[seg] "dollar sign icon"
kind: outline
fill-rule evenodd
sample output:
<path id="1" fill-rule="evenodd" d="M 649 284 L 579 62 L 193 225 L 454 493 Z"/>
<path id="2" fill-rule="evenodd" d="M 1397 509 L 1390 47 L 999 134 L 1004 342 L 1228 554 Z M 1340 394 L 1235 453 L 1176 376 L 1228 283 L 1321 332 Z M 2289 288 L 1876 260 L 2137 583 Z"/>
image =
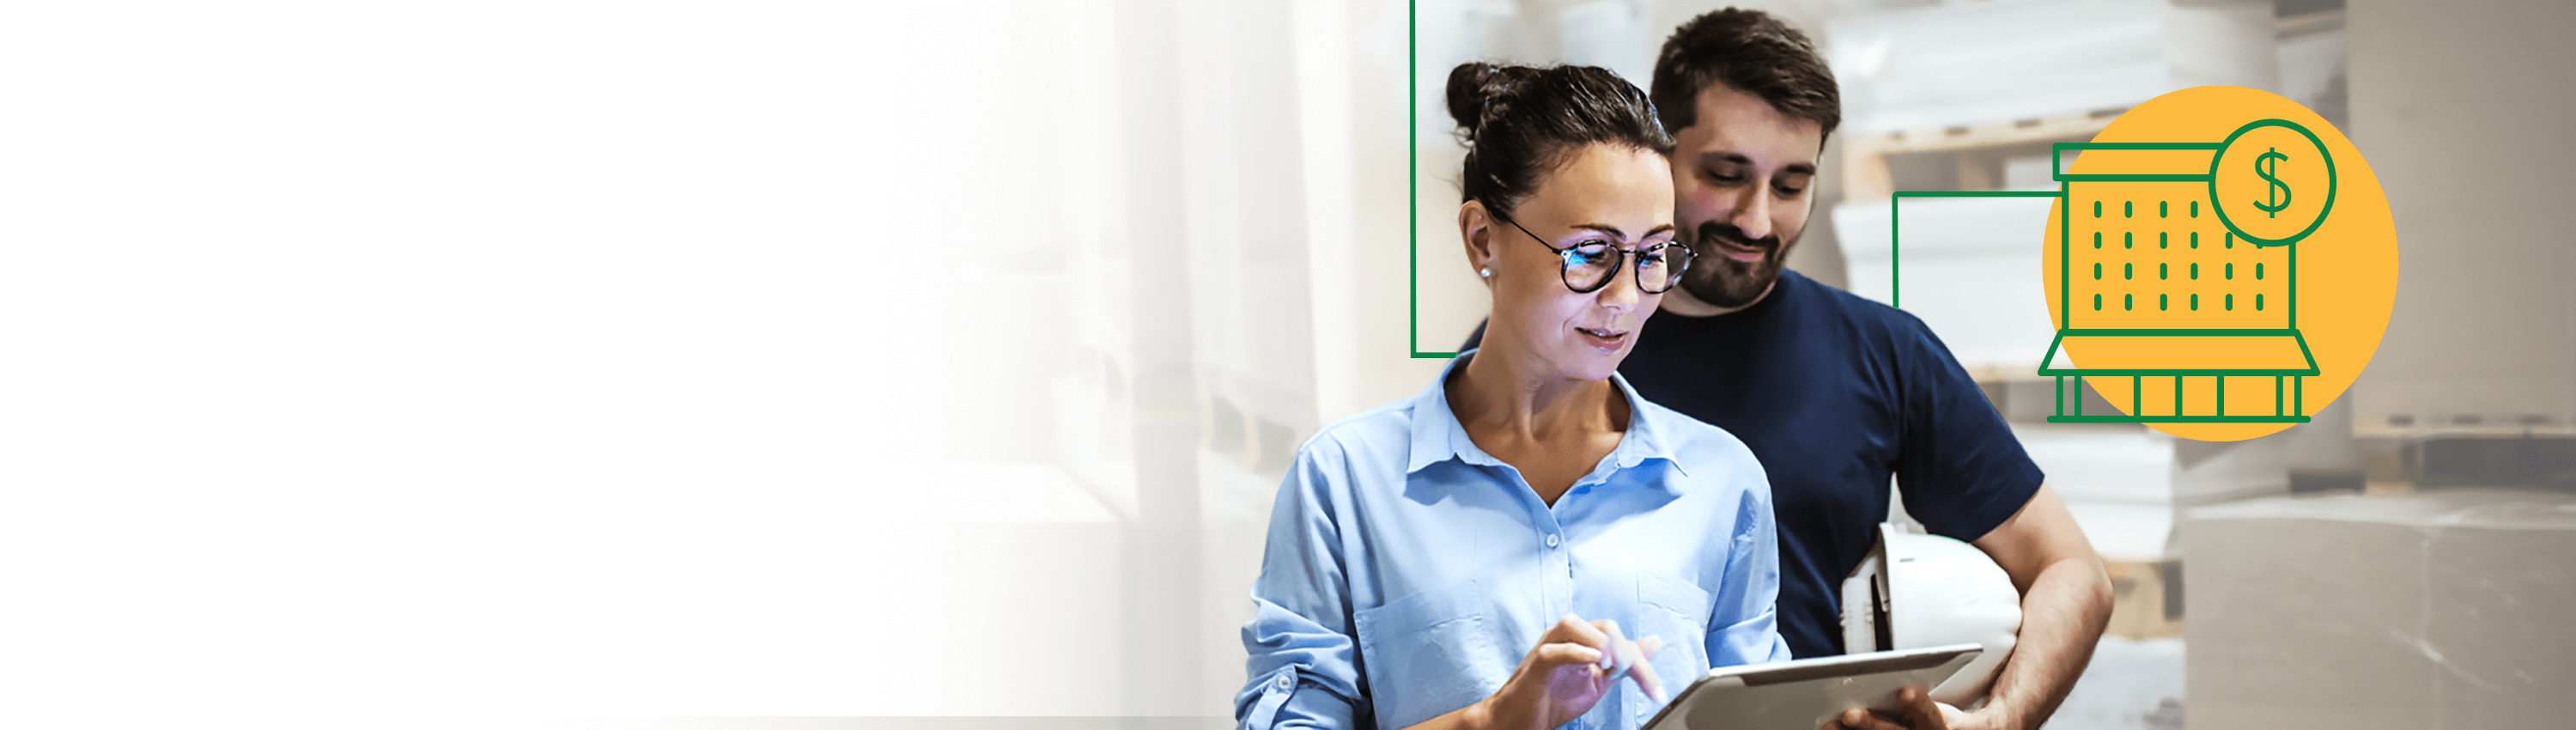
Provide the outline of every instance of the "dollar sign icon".
<path id="1" fill-rule="evenodd" d="M 2217 145 L 2218 153 L 2208 161 L 2208 201 L 2233 236 L 2260 246 L 2286 245 L 2306 238 L 2322 226 L 2336 199 L 2335 158 L 2315 134 L 2287 120 L 2267 119 L 2246 124 Z M 2294 186 L 2299 207 L 2292 208 Z M 2246 175 L 2249 160 L 2254 174 Z M 2286 163 L 2296 159 L 2296 170 Z"/>
<path id="2" fill-rule="evenodd" d="M 2268 182 L 2267 201 L 2252 203 L 2259 209 L 2266 211 L 2269 217 L 2277 217 L 2278 213 L 2289 205 L 2291 198 L 2291 192 L 2289 186 L 2277 177 L 2279 162 L 2286 161 L 2288 157 L 2278 152 L 2276 148 L 2268 148 L 2266 153 L 2259 156 L 2255 161 L 2255 174 Z"/>

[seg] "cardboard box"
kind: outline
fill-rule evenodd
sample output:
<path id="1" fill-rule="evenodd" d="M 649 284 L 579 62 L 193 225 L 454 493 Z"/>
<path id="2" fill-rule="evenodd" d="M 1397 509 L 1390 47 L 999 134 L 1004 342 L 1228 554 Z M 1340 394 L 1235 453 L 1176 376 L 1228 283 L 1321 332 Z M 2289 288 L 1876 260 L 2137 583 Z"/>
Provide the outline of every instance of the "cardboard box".
<path id="1" fill-rule="evenodd" d="M 2183 533 L 2191 558 L 2186 564 L 2189 721 L 2194 729 L 2305 727 L 2368 728 L 2496 727 L 2566 727 L 2576 709 L 2576 555 L 2576 494 L 2477 489 L 2268 498 L 2199 508 L 2188 512 Z"/>

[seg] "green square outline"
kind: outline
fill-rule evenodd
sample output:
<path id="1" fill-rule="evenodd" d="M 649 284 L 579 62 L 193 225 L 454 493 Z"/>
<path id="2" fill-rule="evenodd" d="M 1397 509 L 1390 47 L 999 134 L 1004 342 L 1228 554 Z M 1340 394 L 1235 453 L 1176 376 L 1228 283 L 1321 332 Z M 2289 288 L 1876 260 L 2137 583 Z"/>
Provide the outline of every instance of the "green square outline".
<path id="1" fill-rule="evenodd" d="M 1418 0 L 1408 0 L 1407 48 L 1408 156 L 1408 351 L 1411 359 L 1448 359 L 1457 357 L 1458 352 L 1427 352 L 1421 349 L 1419 341 L 1419 146 Z M 2064 189 L 2054 191 L 1988 191 L 1962 192 L 1896 191 L 1890 196 L 1891 216 L 1891 307 L 1895 307 L 1901 269 L 1896 266 L 1897 254 L 1896 206 L 1906 197 L 2063 197 Z"/>
<path id="2" fill-rule="evenodd" d="M 1419 145 L 1418 0 L 1408 0 L 1407 48 L 1408 154 L 1408 351 L 1411 359 L 1448 359 L 1457 357 L 1458 352 L 1425 352 L 1419 345 Z M 2064 199 L 2065 191 L 2063 185 L 2057 191 L 1895 191 L 1890 195 L 1891 225 L 1890 235 L 1891 290 L 1890 307 L 1898 308 L 1901 268 L 1897 266 L 1898 256 L 1897 206 L 1907 197 L 2047 197 Z M 2153 148 L 2198 148 L 2206 145 L 2149 145 Z"/>
<path id="3" fill-rule="evenodd" d="M 1409 221 L 1408 234 L 1408 348 L 1412 359 L 1453 359 L 1458 352 L 1424 352 L 1419 345 L 1419 199 L 1418 118 L 1419 114 L 1417 37 L 1418 33 L 1418 0 L 1408 0 L 1407 49 L 1408 161 Z"/>

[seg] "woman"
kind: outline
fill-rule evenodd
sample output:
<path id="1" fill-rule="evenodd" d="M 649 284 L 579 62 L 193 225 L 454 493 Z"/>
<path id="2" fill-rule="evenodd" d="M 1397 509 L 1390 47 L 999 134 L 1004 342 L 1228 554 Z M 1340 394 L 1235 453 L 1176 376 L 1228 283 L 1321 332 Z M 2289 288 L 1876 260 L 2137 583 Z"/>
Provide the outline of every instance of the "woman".
<path id="1" fill-rule="evenodd" d="M 1545 730 L 1560 726 L 1634 730 L 1661 706 L 1663 680 L 1686 681 L 1715 666 L 1788 659 L 1788 649 L 1774 628 L 1777 557 L 1767 481 L 1747 447 L 1725 432 L 1642 400 L 1614 373 L 1634 335 L 1690 261 L 1687 248 L 1673 243 L 1669 145 L 1642 93 L 1602 68 L 1529 68 L 1466 64 L 1452 71 L 1446 97 L 1468 151 L 1458 221 L 1467 256 L 1492 291 L 1492 321 L 1478 348 L 1462 354 L 1422 393 L 1327 427 L 1302 448 L 1278 494 L 1255 598 L 1257 615 L 1244 629 L 1251 682 L 1236 699 L 1237 720 L 1251 730 L 1285 727 Z"/>

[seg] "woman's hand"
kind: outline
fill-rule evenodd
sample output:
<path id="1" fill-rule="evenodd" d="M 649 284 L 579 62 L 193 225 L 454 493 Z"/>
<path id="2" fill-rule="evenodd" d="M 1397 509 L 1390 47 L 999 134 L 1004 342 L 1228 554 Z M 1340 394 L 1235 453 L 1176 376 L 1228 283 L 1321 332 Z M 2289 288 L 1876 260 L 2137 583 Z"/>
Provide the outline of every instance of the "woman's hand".
<path id="1" fill-rule="evenodd" d="M 1662 701 L 1662 685 L 1648 662 L 1659 652 L 1660 639 L 1651 636 L 1635 642 L 1625 640 L 1614 621 L 1586 622 L 1571 613 L 1543 634 L 1501 689 L 1480 703 L 1486 730 L 1550 730 L 1575 719 L 1595 706 L 1623 677 L 1633 677 L 1648 696 Z"/>

